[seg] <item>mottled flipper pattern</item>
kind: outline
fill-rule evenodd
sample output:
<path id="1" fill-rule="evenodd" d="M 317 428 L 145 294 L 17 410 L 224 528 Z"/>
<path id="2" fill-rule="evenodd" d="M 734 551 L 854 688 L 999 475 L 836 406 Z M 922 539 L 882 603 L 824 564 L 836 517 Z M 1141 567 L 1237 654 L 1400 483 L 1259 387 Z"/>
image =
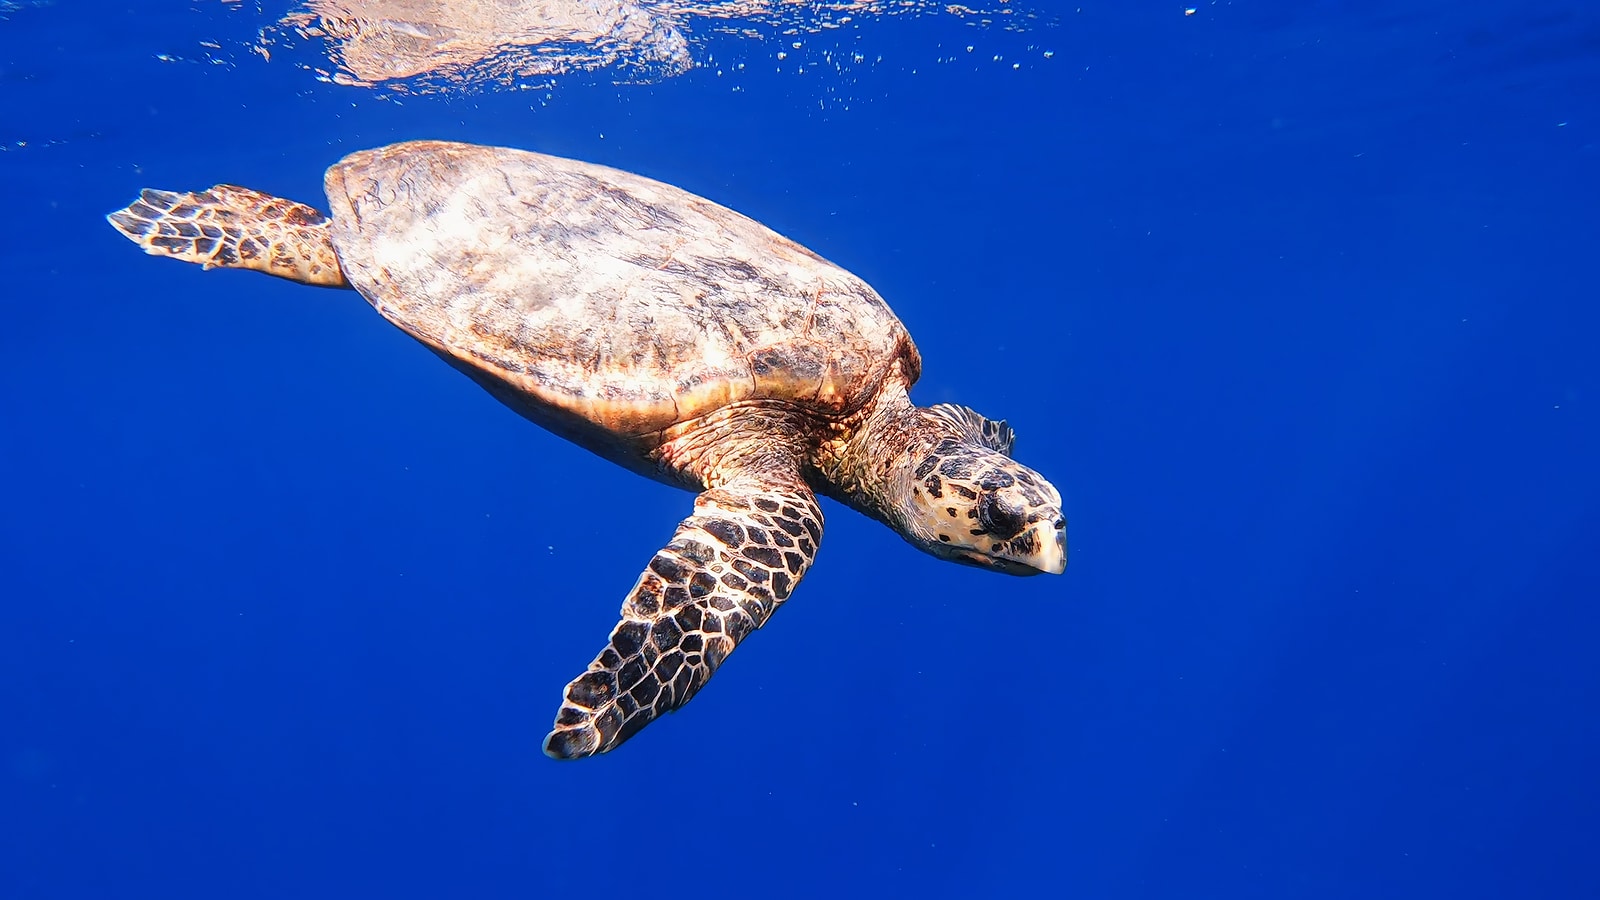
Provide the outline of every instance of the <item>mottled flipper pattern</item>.
<path id="1" fill-rule="evenodd" d="M 813 560 L 821 535 L 822 515 L 812 492 L 797 478 L 791 483 L 772 484 L 745 478 L 700 494 L 693 514 L 681 523 L 670 543 L 656 554 L 624 603 L 621 618 L 606 647 L 585 672 L 567 687 L 564 700 L 543 749 L 554 758 L 577 758 L 610 751 L 660 715 L 686 704 L 745 636 L 762 625 L 787 598 Z"/>
<path id="2" fill-rule="evenodd" d="M 145 189 L 137 201 L 107 216 L 112 225 L 150 254 L 170 256 L 209 268 L 222 267 L 251 269 L 306 284 L 333 287 L 348 287 L 329 236 L 329 220 L 312 207 L 238 186 L 219 184 L 206 191 L 182 193 Z"/>
<path id="3" fill-rule="evenodd" d="M 946 403 L 940 403 L 927 408 L 925 414 L 948 424 L 954 434 L 963 436 L 973 443 L 1008 456 L 1012 453 L 1015 441 L 1014 432 L 1006 421 L 989 419 L 968 407 Z"/>

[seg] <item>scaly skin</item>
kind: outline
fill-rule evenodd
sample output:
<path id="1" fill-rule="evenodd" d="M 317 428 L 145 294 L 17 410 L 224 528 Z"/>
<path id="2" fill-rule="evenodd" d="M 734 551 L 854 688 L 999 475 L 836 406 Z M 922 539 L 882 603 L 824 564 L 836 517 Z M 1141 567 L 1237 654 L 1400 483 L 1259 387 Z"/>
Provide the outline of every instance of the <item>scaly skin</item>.
<path id="1" fill-rule="evenodd" d="M 107 217 L 113 226 L 152 255 L 167 255 L 211 269 L 217 267 L 245 268 L 310 285 L 348 288 L 328 233 L 330 221 L 313 207 L 238 186 L 220 184 L 201 192 L 182 193 L 145 189 L 139 200 Z"/>

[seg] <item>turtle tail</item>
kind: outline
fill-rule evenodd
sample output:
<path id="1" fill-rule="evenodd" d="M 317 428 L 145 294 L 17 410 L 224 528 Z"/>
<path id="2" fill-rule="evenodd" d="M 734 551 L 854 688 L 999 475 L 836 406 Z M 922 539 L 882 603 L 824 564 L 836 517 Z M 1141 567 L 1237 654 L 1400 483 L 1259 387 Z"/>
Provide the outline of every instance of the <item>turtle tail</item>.
<path id="1" fill-rule="evenodd" d="M 150 254 L 170 256 L 209 268 L 222 267 L 251 269 L 306 284 L 331 287 L 350 287 L 342 272 L 329 233 L 329 219 L 312 207 L 238 186 L 217 185 L 206 191 L 182 193 L 145 189 L 138 200 L 107 216 L 108 222 Z"/>

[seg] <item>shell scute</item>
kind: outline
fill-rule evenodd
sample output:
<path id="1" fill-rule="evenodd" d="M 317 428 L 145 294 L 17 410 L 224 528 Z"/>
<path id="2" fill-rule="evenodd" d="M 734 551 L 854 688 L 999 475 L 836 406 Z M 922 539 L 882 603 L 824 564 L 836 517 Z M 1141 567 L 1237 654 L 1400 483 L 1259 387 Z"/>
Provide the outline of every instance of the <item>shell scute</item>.
<path id="1" fill-rule="evenodd" d="M 900 322 L 866 282 L 751 219 L 675 187 L 604 167 L 525 151 L 441 142 L 414 142 L 354 153 L 330 169 L 325 183 L 332 208 L 332 237 L 347 278 L 384 316 L 532 416 L 547 408 L 617 435 L 646 435 L 744 400 L 782 400 L 804 405 L 823 415 L 844 415 L 867 401 L 897 359 L 913 379 L 919 367 L 914 347 Z"/>

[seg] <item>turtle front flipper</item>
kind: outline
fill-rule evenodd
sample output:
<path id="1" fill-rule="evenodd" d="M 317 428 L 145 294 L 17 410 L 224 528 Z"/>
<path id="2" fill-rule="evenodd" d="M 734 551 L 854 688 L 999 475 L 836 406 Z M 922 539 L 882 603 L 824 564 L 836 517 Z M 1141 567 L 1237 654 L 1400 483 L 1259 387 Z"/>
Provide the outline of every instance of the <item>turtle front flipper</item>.
<path id="1" fill-rule="evenodd" d="M 170 256 L 209 268 L 222 267 L 251 269 L 306 284 L 331 287 L 348 287 L 330 238 L 328 218 L 310 206 L 234 185 L 217 185 L 206 191 L 183 193 L 144 189 L 139 200 L 107 216 L 108 222 L 150 254 Z"/>
<path id="2" fill-rule="evenodd" d="M 569 684 L 553 728 L 543 744 L 546 754 L 555 758 L 577 758 L 610 751 L 660 715 L 686 704 L 747 634 L 760 627 L 786 599 L 814 559 L 821 533 L 822 517 L 814 495 L 797 476 L 782 484 L 754 478 L 739 479 L 698 495 L 694 513 L 680 524 L 671 542 L 657 552 L 623 604 L 621 618 L 605 648 L 581 676 Z"/>

